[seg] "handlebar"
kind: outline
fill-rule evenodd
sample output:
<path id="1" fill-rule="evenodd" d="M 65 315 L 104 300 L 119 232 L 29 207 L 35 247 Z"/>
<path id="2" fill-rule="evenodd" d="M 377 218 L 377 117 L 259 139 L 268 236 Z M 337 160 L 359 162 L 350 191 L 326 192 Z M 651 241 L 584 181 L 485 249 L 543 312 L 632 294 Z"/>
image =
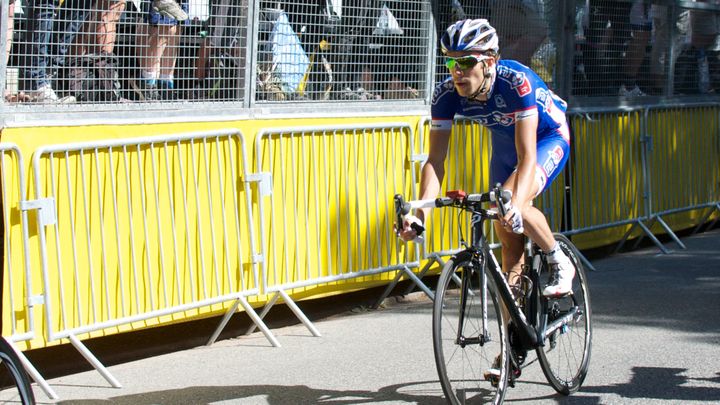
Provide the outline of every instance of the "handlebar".
<path id="1" fill-rule="evenodd" d="M 485 212 L 488 218 L 496 220 L 505 217 L 508 212 L 512 209 L 511 201 L 512 195 L 512 191 L 502 189 L 499 183 L 489 191 L 484 193 L 469 194 L 461 190 L 448 191 L 446 196 L 433 199 L 405 201 L 402 195 L 396 194 L 394 198 L 395 204 L 395 212 L 397 216 L 397 222 L 396 229 L 402 229 L 404 217 L 413 209 L 426 208 L 436 208 L 449 207 L 453 206 L 459 208 L 474 211 L 481 211 Z M 481 205 L 489 202 L 497 202 L 498 213 L 482 209 Z M 419 237 L 424 232 L 425 228 L 416 223 L 412 223 L 411 227 L 416 231 Z M 522 224 L 512 230 L 520 235 L 524 230 Z"/>

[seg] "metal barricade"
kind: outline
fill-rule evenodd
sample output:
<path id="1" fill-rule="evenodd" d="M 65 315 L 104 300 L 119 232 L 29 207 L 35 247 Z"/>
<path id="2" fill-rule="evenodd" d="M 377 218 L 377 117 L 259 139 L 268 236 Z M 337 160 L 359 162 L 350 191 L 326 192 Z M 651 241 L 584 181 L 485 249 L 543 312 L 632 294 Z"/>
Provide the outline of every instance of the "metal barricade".
<path id="1" fill-rule="evenodd" d="M 408 153 L 413 150 L 411 127 L 405 123 L 379 123 L 364 125 L 268 129 L 260 132 L 256 139 L 257 171 L 265 174 L 270 183 L 259 206 L 260 230 L 265 256 L 262 266 L 265 293 L 273 295 L 261 313 L 262 318 L 281 297 L 313 335 L 320 336 L 318 332 L 290 297 L 288 291 L 313 290 L 321 285 L 397 271 L 413 276 L 412 268 L 418 267 L 419 253 L 413 244 L 401 244 L 393 231 L 394 215 L 391 207 L 394 194 L 410 195 L 414 166 L 408 166 Z"/>
<path id="2" fill-rule="evenodd" d="M 51 399 L 56 399 L 57 395 L 24 354 L 16 346 L 16 342 L 31 340 L 35 337 L 35 320 L 33 306 L 42 303 L 41 297 L 34 296 L 30 260 L 31 255 L 28 240 L 28 210 L 33 208 L 25 204 L 24 197 L 26 190 L 26 175 L 23 157 L 17 145 L 9 143 L 0 143 L 0 184 L 3 240 L 2 251 L 3 286 L 2 305 L 3 334 L 18 355 L 25 369 Z M 12 244 L 14 240 L 23 240 L 22 247 Z M 9 326 L 5 321 L 9 319 Z M 9 334 L 4 332 L 9 329 Z"/>
<path id="3" fill-rule="evenodd" d="M 67 338 L 112 386 L 119 387 L 119 383 L 77 337 L 150 319 L 169 320 L 169 315 L 189 311 L 193 315 L 215 312 L 235 300 L 234 309 L 240 303 L 274 345 L 275 339 L 244 298 L 259 293 L 256 239 L 252 230 L 251 181 L 242 134 L 236 129 L 214 131 L 48 146 L 38 149 L 33 156 L 36 201 L 42 201 L 38 222 L 44 290 L 45 315 L 48 341 Z"/>
<path id="4" fill-rule="evenodd" d="M 641 219 L 645 214 L 642 202 L 644 197 L 642 111 L 617 112 L 596 114 L 570 115 L 575 141 L 573 147 L 574 163 L 571 217 L 572 229 L 566 232 L 569 235 L 601 230 L 628 224 L 637 224 L 644 228 Z"/>
<path id="5" fill-rule="evenodd" d="M 703 225 L 714 211 L 720 209 L 720 172 L 715 170 L 720 154 L 720 119 L 717 107 L 714 104 L 694 107 L 649 108 L 646 112 L 645 119 L 648 127 L 645 144 L 648 151 L 647 169 L 649 193 L 646 211 L 649 215 L 649 228 L 656 221 L 681 248 L 685 248 L 662 217 L 688 211 L 705 209 L 706 213 L 699 220 L 697 229 Z"/>

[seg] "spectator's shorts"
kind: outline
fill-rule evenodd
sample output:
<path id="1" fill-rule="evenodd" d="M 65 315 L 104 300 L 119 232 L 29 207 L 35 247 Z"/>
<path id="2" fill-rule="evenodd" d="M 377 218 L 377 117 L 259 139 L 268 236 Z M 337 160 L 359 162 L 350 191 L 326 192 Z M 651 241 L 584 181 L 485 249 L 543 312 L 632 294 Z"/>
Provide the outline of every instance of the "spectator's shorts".
<path id="1" fill-rule="evenodd" d="M 503 39 L 514 41 L 524 36 L 537 36 L 544 38 L 547 34 L 547 28 L 538 6 L 537 0 L 496 0 L 491 3 L 492 16 L 491 14 L 490 22 L 497 31 L 501 41 L 501 50 Z"/>
<path id="2" fill-rule="evenodd" d="M 152 1 L 148 0 L 143 2 L 143 13 L 145 13 L 145 21 L 150 25 L 156 26 L 159 25 L 189 25 L 190 21 L 189 19 L 185 21 L 179 21 L 173 18 L 165 16 L 159 13 L 152 9 L 151 5 Z M 180 0 L 178 2 L 183 10 L 187 13 L 189 11 L 188 0 Z"/>

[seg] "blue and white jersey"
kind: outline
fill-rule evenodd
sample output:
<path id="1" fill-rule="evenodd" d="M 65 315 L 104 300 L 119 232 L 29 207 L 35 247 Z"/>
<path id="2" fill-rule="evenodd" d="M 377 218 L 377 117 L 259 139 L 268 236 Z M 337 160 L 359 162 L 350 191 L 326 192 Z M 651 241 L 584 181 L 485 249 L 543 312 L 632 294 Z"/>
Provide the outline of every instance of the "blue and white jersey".
<path id="1" fill-rule="evenodd" d="M 510 175 L 517 165 L 517 154 L 515 144 L 515 129 L 517 121 L 534 116 L 538 116 L 537 141 L 537 177 L 541 191 L 547 188 L 567 161 L 569 151 L 570 135 L 565 116 L 567 108 L 566 102 L 549 90 L 545 82 L 529 68 L 514 60 L 499 60 L 496 66 L 496 79 L 489 93 L 487 101 L 471 101 L 457 93 L 451 77 L 439 84 L 434 91 L 431 111 L 433 128 L 450 129 L 455 118 L 467 118 L 478 122 L 489 129 L 492 135 L 492 156 L 490 164 L 491 184 L 498 182 L 503 183 Z"/>
<path id="2" fill-rule="evenodd" d="M 500 59 L 496 66 L 497 76 L 486 102 L 471 101 L 456 92 L 452 79 L 449 78 L 437 86 L 433 95 L 431 112 L 434 128 L 450 128 L 454 118 L 465 117 L 476 121 L 489 129 L 493 134 L 508 137 L 514 141 L 516 122 L 527 116 L 538 115 L 538 141 L 546 136 L 554 136 L 566 123 L 565 114 L 568 104 L 552 92 L 542 80 L 529 68 L 516 61 Z M 569 143 L 569 134 L 565 133 L 566 139 Z"/>

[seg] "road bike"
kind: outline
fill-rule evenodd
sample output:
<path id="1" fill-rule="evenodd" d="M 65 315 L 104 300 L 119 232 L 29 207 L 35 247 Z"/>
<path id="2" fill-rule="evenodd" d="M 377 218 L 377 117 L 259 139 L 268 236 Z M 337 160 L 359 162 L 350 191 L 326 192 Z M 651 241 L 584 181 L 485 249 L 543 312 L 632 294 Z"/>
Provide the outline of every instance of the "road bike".
<path id="1" fill-rule="evenodd" d="M 462 237 L 462 228 L 458 229 L 464 249 L 453 255 L 443 267 L 438 280 L 433 307 L 432 327 L 435 362 L 444 395 L 450 404 L 486 403 L 502 404 L 508 387 L 514 386 L 523 368 L 532 363 L 526 362 L 528 351 L 535 350 L 542 370 L 551 386 L 559 393 L 569 395 L 577 391 L 585 379 L 589 365 L 592 335 L 591 310 L 588 283 L 577 248 L 563 234 L 553 234 L 560 247 L 577 268 L 571 293 L 556 297 L 543 297 L 542 290 L 553 274 L 542 250 L 527 238 L 522 281 L 519 288 L 509 285 L 493 252 L 485 231 L 487 221 L 501 218 L 512 194 L 498 185 L 490 191 L 480 194 L 468 194 L 462 191 L 453 191 L 438 199 L 405 202 L 401 195 L 395 195 L 396 214 L 401 227 L 403 217 L 413 209 L 429 207 L 457 209 L 470 215 L 471 238 L 468 244 Z M 483 209 L 487 203 L 497 203 L 497 208 Z M 423 228 L 416 224 L 418 234 L 422 234 Z"/>
<path id="2" fill-rule="evenodd" d="M 0 391 L 0 402 L 5 400 L 14 402 L 19 401 L 23 405 L 35 405 L 35 400 L 29 378 L 17 354 L 11 345 L 4 337 L 0 337 Z"/>

